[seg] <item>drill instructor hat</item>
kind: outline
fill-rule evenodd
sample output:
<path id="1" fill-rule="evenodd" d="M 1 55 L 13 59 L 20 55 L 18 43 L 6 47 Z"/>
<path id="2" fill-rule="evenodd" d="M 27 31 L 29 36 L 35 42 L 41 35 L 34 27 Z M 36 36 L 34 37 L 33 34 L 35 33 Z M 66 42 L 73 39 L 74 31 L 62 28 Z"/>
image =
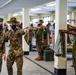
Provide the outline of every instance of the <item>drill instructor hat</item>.
<path id="1" fill-rule="evenodd" d="M 10 24 L 11 23 L 15 23 L 15 24 L 19 23 L 15 17 L 13 17 L 10 19 L 11 20 L 6 22 Z"/>

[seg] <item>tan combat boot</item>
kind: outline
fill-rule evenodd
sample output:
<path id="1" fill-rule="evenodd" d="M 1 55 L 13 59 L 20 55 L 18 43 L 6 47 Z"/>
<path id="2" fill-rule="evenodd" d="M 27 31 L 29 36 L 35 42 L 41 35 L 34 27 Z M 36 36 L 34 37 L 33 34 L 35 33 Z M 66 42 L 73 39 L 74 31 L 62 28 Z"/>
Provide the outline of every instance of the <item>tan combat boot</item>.
<path id="1" fill-rule="evenodd" d="M 38 61 L 42 60 L 42 56 L 39 55 L 37 58 L 34 59 Z"/>

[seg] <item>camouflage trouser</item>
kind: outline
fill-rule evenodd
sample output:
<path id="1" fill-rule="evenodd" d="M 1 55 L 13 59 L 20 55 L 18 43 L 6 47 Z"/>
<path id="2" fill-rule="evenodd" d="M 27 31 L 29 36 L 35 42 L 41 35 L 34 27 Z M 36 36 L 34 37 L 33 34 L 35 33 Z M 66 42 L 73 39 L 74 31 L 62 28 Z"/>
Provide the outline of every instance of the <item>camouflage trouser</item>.
<path id="1" fill-rule="evenodd" d="M 1 73 L 2 65 L 2 53 L 0 53 L 0 71 Z"/>
<path id="2" fill-rule="evenodd" d="M 17 68 L 17 75 L 22 75 L 22 71 L 23 61 L 23 56 L 21 56 L 15 57 L 17 56 L 13 53 L 15 52 L 9 52 L 8 56 L 7 57 L 7 65 L 8 75 L 13 75 L 13 70 L 12 65 L 13 67 L 14 62 L 16 62 Z"/>
<path id="3" fill-rule="evenodd" d="M 38 43 L 36 43 L 37 51 L 38 51 L 38 55 L 42 56 L 43 54 L 43 52 L 42 45 Z"/>
<path id="4" fill-rule="evenodd" d="M 47 38 L 44 38 L 44 44 L 47 45 Z"/>
<path id="5" fill-rule="evenodd" d="M 76 68 L 76 46 L 73 46 L 72 53 L 72 59 L 74 68 Z"/>
<path id="6" fill-rule="evenodd" d="M 74 68 L 76 69 L 76 34 L 73 39 L 73 44 L 72 55 L 72 60 Z"/>

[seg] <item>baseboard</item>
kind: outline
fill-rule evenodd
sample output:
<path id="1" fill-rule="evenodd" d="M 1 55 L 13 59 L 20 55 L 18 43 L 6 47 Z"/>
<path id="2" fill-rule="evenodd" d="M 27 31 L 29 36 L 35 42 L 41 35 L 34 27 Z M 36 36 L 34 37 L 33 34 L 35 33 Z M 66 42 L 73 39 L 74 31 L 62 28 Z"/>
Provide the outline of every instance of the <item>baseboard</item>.
<path id="1" fill-rule="evenodd" d="M 54 75 L 66 75 L 66 69 L 60 69 L 54 68 Z"/>
<path id="2" fill-rule="evenodd" d="M 29 55 L 29 51 L 24 51 L 24 55 Z"/>

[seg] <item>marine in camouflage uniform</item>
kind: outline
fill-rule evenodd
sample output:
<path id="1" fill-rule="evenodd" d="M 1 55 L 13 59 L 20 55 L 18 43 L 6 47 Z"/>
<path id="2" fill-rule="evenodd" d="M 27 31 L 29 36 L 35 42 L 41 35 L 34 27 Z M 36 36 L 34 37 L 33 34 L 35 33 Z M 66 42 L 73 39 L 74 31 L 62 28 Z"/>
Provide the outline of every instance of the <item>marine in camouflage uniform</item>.
<path id="1" fill-rule="evenodd" d="M 73 62 L 73 68 L 74 66 L 76 70 L 76 35 L 74 35 L 73 42 L 73 46 L 72 53 L 72 57 L 73 59 L 72 58 Z"/>
<path id="2" fill-rule="evenodd" d="M 37 60 L 42 60 L 42 54 L 43 52 L 42 49 L 43 51 L 42 46 L 42 36 L 43 26 L 40 26 L 40 29 L 37 30 L 36 37 L 36 46 L 38 53 L 38 58 L 34 59 Z M 39 35 L 40 30 L 41 32 Z"/>
<path id="3" fill-rule="evenodd" d="M 26 29 L 29 31 L 25 34 L 24 38 L 27 44 L 30 45 L 32 40 L 33 34 L 33 30 L 29 29 Z"/>
<path id="4" fill-rule="evenodd" d="M 72 59 L 73 65 L 72 65 L 76 70 L 76 27 L 72 26 L 69 25 L 69 31 L 65 30 L 60 30 L 60 31 L 65 33 L 74 35 L 73 41 L 73 45 L 72 54 Z"/>
<path id="5" fill-rule="evenodd" d="M 74 36 L 73 38 L 73 42 L 72 55 L 72 64 L 73 62 L 72 68 L 73 66 L 76 70 L 76 27 L 69 25 L 68 24 L 68 28 L 69 32 L 66 34 L 72 34 Z"/>
<path id="6" fill-rule="evenodd" d="M 32 39 L 32 38 L 34 35 L 33 28 L 33 24 L 29 25 L 31 26 L 26 27 L 27 32 L 24 37 L 25 40 L 28 45 L 31 45 Z"/>
<path id="7" fill-rule="evenodd" d="M 7 65 L 8 75 L 13 75 L 13 71 L 12 67 L 14 63 L 15 62 L 16 62 L 17 68 L 17 75 L 22 75 L 23 59 L 23 54 L 22 45 L 21 40 L 22 42 L 21 38 L 24 33 L 25 32 L 21 29 L 17 29 L 15 24 L 18 23 L 18 22 L 15 17 L 13 17 L 10 19 L 11 20 L 6 22 L 13 25 L 11 25 L 12 30 L 8 31 L 5 35 L 5 39 L 9 39 L 10 41 L 10 49 L 8 53 L 7 60 Z"/>
<path id="8" fill-rule="evenodd" d="M 24 38 L 25 38 L 27 44 L 30 45 L 31 43 L 32 38 L 33 36 L 33 30 L 35 30 L 37 31 L 35 33 L 36 37 L 36 46 L 38 53 L 38 57 L 34 59 L 37 60 L 39 60 L 37 61 L 42 60 L 43 50 L 43 43 L 45 43 L 45 41 L 43 41 L 43 32 L 46 27 L 42 25 L 43 21 L 41 20 L 39 20 L 38 27 L 33 27 L 33 29 L 32 31 L 32 28 L 28 27 L 26 27 L 26 28 L 28 32 L 29 33 L 25 34 Z"/>
<path id="9" fill-rule="evenodd" d="M 42 38 L 44 27 L 42 24 L 44 22 L 41 20 L 39 20 L 38 27 L 36 31 L 36 46 L 38 53 L 38 57 L 34 59 L 38 61 L 42 60 L 43 50 L 43 45 L 42 47 L 43 43 L 43 39 L 42 41 L 43 38 Z"/>
<path id="10" fill-rule="evenodd" d="M 48 30 L 46 29 L 44 30 L 43 31 L 43 41 L 44 45 L 48 46 L 47 45 L 47 38 Z"/>
<path id="11" fill-rule="evenodd" d="M 1 73 L 2 65 L 2 55 L 5 54 L 5 47 L 4 36 L 3 25 L 2 24 L 3 20 L 4 19 L 0 18 L 0 71 Z"/>

